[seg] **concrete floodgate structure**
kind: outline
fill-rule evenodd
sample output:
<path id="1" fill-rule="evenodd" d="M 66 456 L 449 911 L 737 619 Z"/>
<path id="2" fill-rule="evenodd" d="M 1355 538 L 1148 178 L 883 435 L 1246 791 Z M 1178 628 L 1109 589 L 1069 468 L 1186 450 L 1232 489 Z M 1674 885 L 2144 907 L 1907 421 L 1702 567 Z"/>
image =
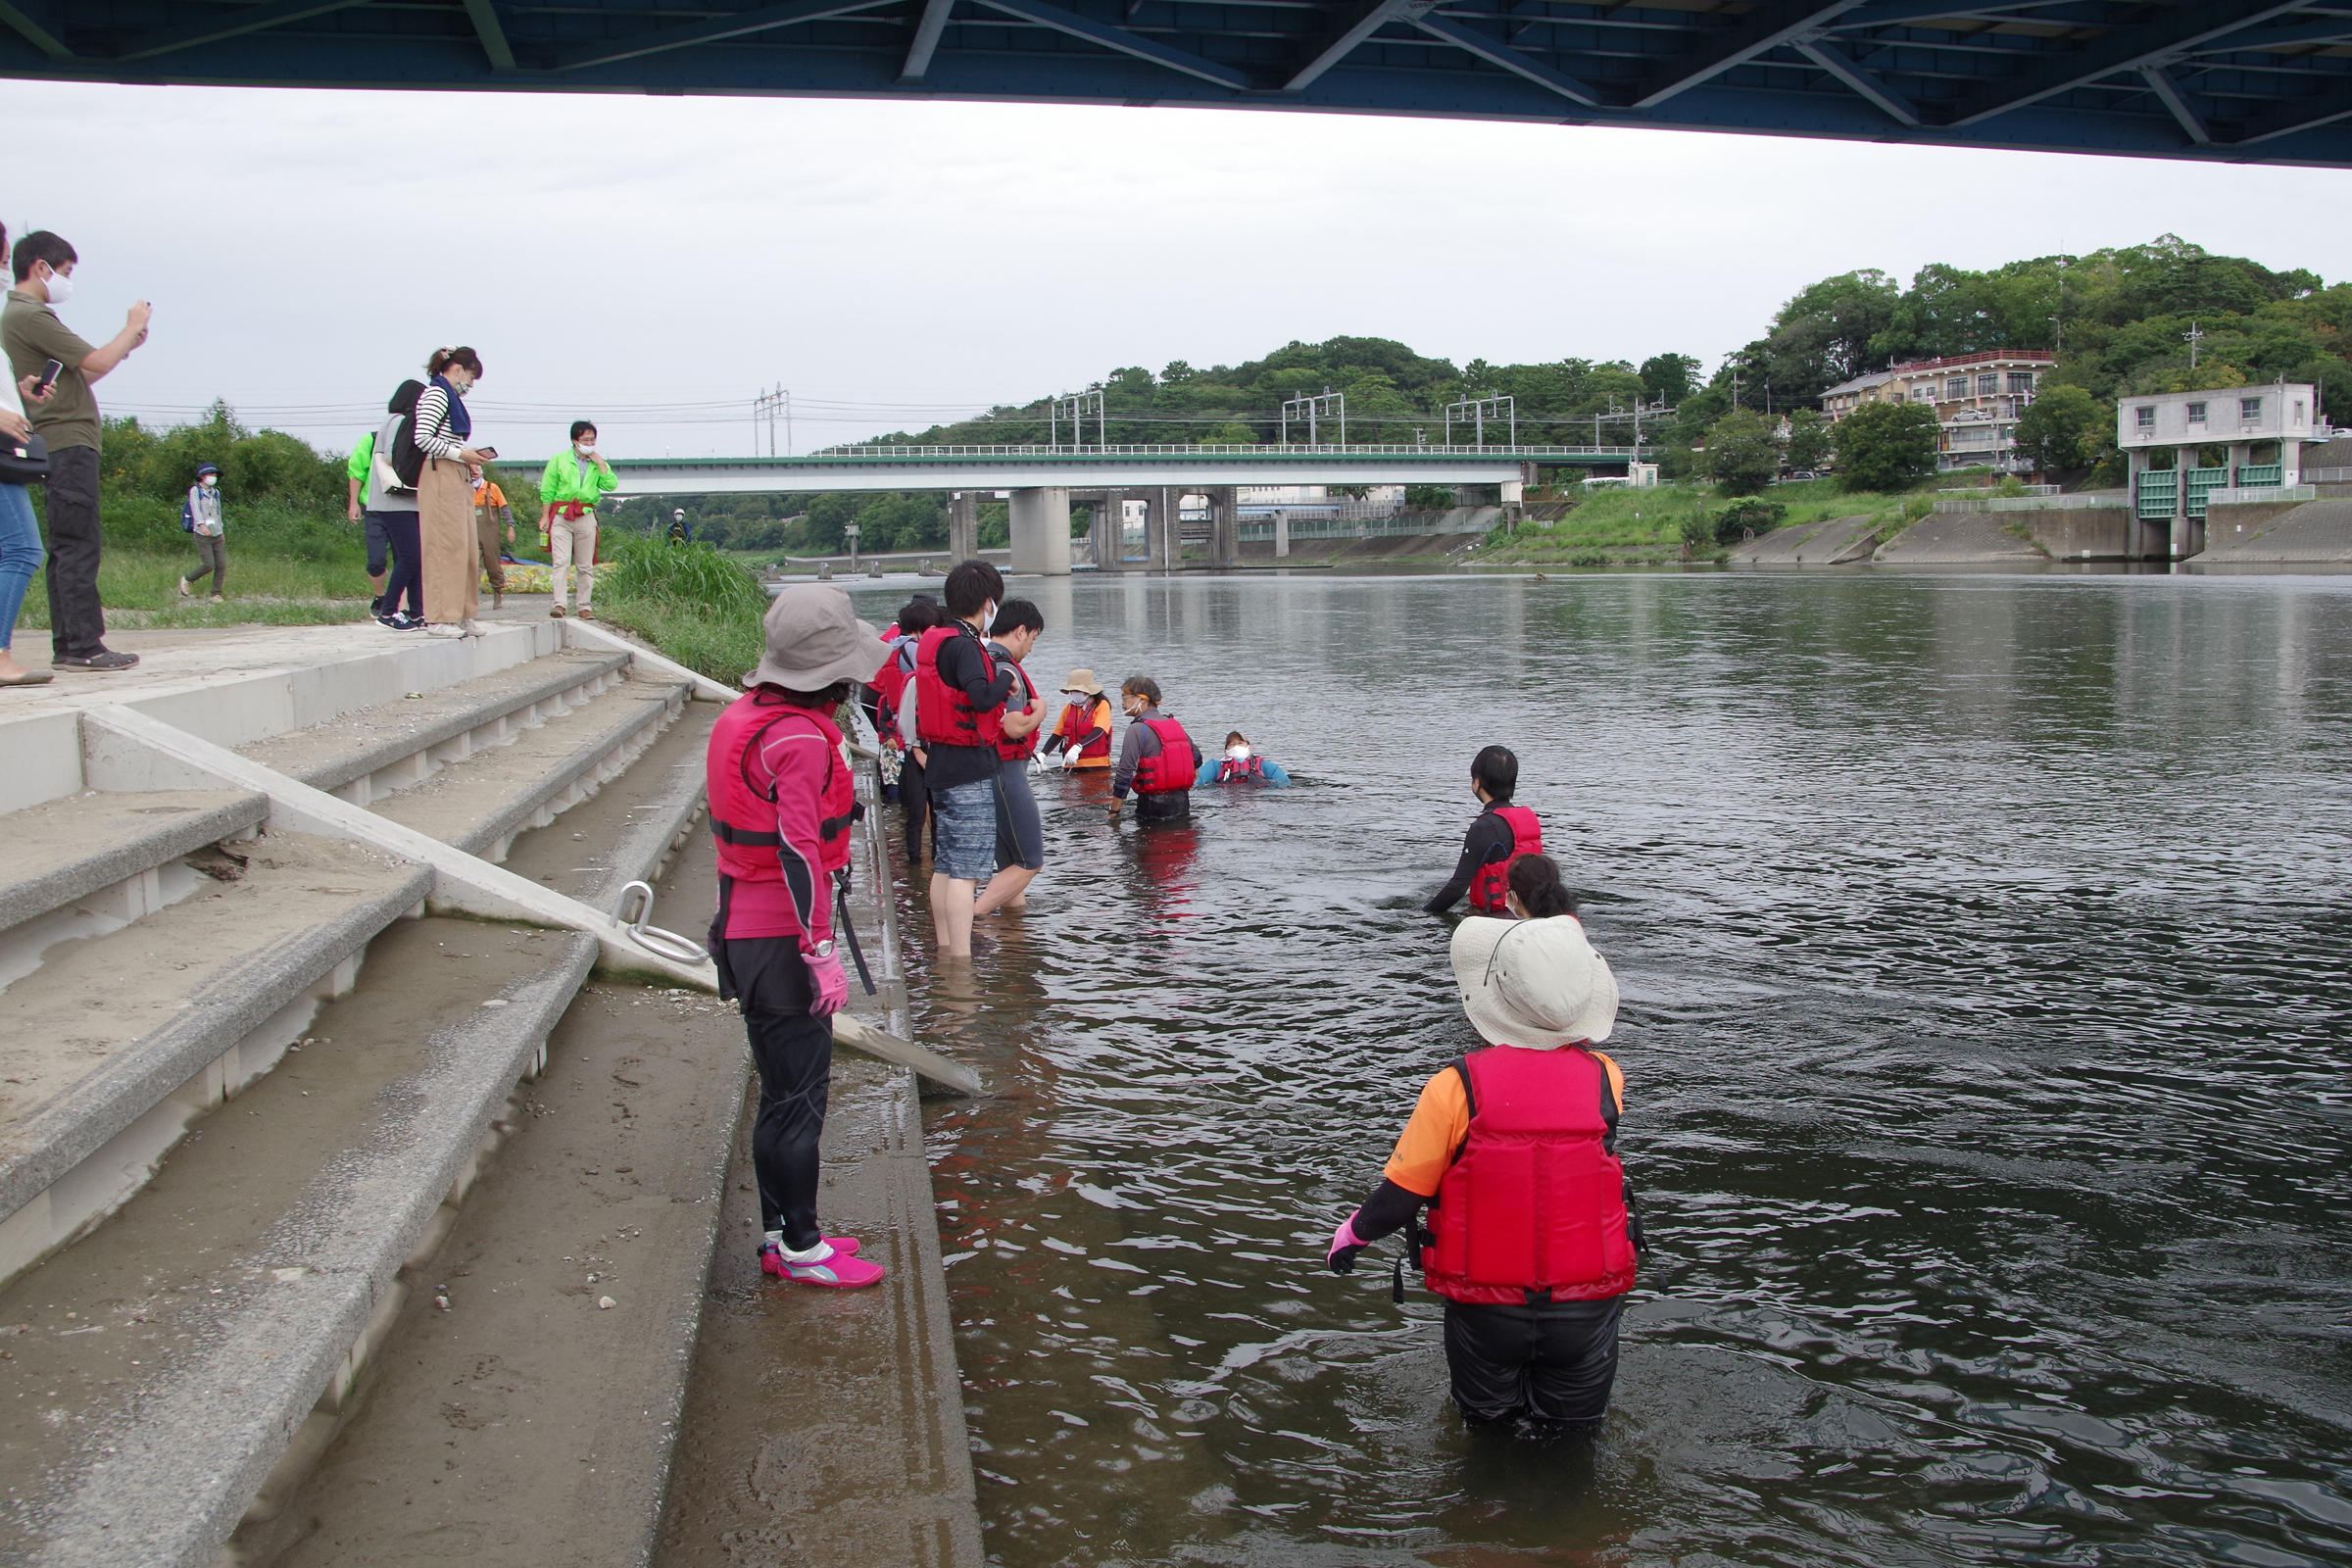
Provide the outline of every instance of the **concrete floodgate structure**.
<path id="1" fill-rule="evenodd" d="M 876 815 L 860 830 L 858 916 L 884 990 L 835 1032 L 899 1063 L 843 1059 L 828 1145 L 828 1219 L 856 1224 L 892 1280 L 857 1297 L 747 1283 L 739 1208 L 748 1066 L 739 1019 L 709 995 L 711 973 L 642 950 L 613 913 L 627 882 L 667 880 L 660 917 L 698 932 L 712 885 L 699 843 L 705 737 L 727 691 L 598 626 L 496 619 L 482 639 L 422 645 L 368 624 L 145 638 L 140 669 L 18 693 L 0 713 L 0 813 L 15 853 L 0 879 L 0 1558 L 46 1565 L 394 1561 L 479 1552 L 505 1563 L 647 1563 L 657 1549 L 706 1301 L 722 1302 L 739 1380 L 814 1387 L 891 1368 L 870 1428 L 808 1487 L 673 1508 L 672 1537 L 755 1524 L 809 1560 L 978 1563 L 979 1533 L 911 1068 L 969 1092 L 977 1075 L 883 1032 L 906 1024 L 904 986 Z M 713 1416 L 699 1443 L 748 1452 L 808 1441 L 788 1396 Z"/>

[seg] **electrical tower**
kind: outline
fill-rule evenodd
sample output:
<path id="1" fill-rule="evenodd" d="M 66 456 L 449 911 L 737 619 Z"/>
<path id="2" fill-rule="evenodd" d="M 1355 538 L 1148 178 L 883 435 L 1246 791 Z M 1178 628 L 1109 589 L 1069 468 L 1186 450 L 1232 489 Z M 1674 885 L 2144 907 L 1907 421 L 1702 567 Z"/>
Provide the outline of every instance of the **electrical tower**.
<path id="1" fill-rule="evenodd" d="M 1446 445 L 1451 447 L 1451 426 L 1458 419 L 1472 423 L 1476 447 L 1484 449 L 1484 424 L 1489 417 L 1508 423 L 1510 447 L 1517 448 L 1514 395 L 1491 395 L 1487 397 L 1450 404 L 1446 407 Z"/>
<path id="2" fill-rule="evenodd" d="M 1335 417 L 1339 426 L 1339 444 L 1346 445 L 1346 408 L 1345 393 L 1333 393 L 1327 385 L 1320 395 L 1303 395 L 1286 401 L 1281 408 L 1282 443 L 1289 445 L 1288 427 L 1295 416 L 1307 424 L 1309 446 L 1317 444 L 1319 439 L 1319 418 Z"/>
<path id="3" fill-rule="evenodd" d="M 1050 424 L 1050 445 L 1059 446 L 1058 430 L 1065 417 L 1073 428 L 1072 446 L 1084 446 L 1084 423 L 1090 412 L 1097 422 L 1097 446 L 1106 446 L 1106 414 L 1103 391 L 1098 390 L 1056 396 L 1051 400 Z"/>

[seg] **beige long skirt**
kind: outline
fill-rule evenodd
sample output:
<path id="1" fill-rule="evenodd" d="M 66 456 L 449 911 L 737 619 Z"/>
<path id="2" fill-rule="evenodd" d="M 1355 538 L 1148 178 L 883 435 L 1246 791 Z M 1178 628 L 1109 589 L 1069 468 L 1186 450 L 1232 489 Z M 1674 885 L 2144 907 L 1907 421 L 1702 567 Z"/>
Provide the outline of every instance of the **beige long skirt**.
<path id="1" fill-rule="evenodd" d="M 418 484 L 421 571 L 425 621 L 455 624 L 477 616 L 479 606 L 479 569 L 470 479 L 465 465 L 453 460 L 433 459 L 426 463 Z"/>

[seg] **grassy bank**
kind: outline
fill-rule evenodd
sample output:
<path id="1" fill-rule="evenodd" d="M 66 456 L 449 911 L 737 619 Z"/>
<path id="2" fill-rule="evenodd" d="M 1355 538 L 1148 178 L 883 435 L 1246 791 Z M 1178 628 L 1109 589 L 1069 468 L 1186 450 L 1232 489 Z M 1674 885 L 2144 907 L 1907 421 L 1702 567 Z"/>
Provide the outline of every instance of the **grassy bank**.
<path id="1" fill-rule="evenodd" d="M 763 653 L 762 619 L 770 600 L 747 569 L 705 543 L 677 547 L 638 535 L 614 535 L 608 563 L 600 568 L 595 602 L 598 616 L 646 640 L 666 656 L 710 678 L 734 687 L 758 663 Z"/>
<path id="2" fill-rule="evenodd" d="M 1530 520 L 1492 534 L 1470 560 L 1501 564 L 1555 564 L 1585 566 L 1672 564 L 1684 559 L 1686 531 L 1696 517 L 1719 514 L 1731 503 L 1706 486 L 1673 485 L 1642 489 L 1600 489 L 1556 523 Z M 1787 509 L 1776 527 L 1858 514 L 1872 514 L 1888 533 L 1901 524 L 1906 507 L 1922 512 L 1921 496 L 1899 493 L 1841 493 L 1831 479 L 1775 486 L 1759 499 Z M 1722 560 L 1724 546 L 1709 541 L 1693 547 L 1696 560 Z"/>
<path id="3" fill-rule="evenodd" d="M 211 579 L 197 585 L 198 598 L 181 600 L 175 588 L 180 576 L 198 567 L 194 545 L 179 528 L 177 505 L 141 497 L 109 494 L 102 502 L 103 551 L 97 587 L 110 625 L 128 629 L 264 624 L 329 624 L 367 618 L 368 592 L 361 529 L 327 509 L 268 502 L 240 507 L 232 499 L 225 514 L 229 598 L 221 605 L 210 604 Z M 19 620 L 20 630 L 43 630 L 49 626 L 44 574 L 36 574 Z"/>

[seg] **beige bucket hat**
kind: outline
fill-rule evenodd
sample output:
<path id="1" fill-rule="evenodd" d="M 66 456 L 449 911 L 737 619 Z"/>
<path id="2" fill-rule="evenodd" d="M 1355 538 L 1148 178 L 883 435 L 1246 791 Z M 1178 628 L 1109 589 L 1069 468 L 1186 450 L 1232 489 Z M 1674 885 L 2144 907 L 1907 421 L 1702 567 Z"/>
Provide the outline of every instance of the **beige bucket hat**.
<path id="1" fill-rule="evenodd" d="M 1540 1050 L 1609 1039 L 1619 1003 L 1619 990 L 1607 962 L 1591 946 L 1580 923 L 1573 915 L 1522 921 L 1472 915 L 1462 920 L 1453 934 L 1449 953 L 1469 1021 L 1488 1043 Z"/>
<path id="2" fill-rule="evenodd" d="M 818 692 L 838 681 L 869 682 L 890 657 L 890 649 L 880 640 L 873 625 L 856 617 L 848 593 L 840 588 L 814 582 L 789 586 L 776 596 L 763 618 L 766 653 L 747 684 L 772 683 L 794 691 Z"/>
<path id="3" fill-rule="evenodd" d="M 1090 668 L 1072 669 L 1060 690 L 1066 692 L 1077 692 L 1095 696 L 1102 695 L 1103 689 Z"/>

